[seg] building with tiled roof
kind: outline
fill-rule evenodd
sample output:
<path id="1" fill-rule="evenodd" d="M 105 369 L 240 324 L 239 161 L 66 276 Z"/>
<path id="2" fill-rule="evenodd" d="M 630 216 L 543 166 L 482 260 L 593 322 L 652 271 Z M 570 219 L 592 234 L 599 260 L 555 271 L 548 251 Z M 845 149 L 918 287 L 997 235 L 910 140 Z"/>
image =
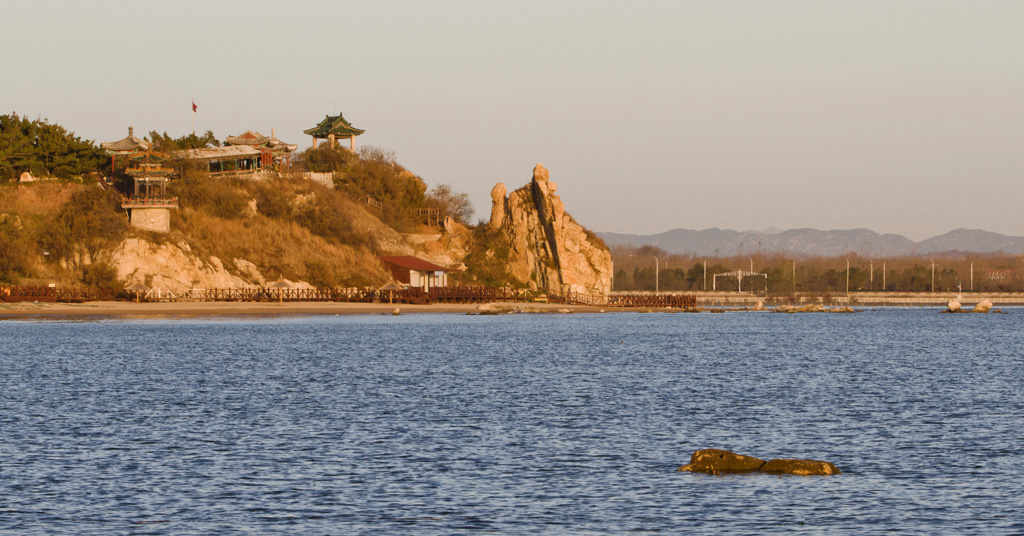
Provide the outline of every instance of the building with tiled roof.
<path id="1" fill-rule="evenodd" d="M 317 139 L 329 139 L 333 144 L 336 140 L 343 139 L 350 139 L 350 150 L 354 150 L 354 138 L 359 135 L 363 134 L 365 130 L 358 129 L 352 126 L 341 114 L 336 116 L 327 116 L 313 128 L 305 130 L 304 133 L 312 136 L 313 140 L 313 148 L 317 148 Z"/>

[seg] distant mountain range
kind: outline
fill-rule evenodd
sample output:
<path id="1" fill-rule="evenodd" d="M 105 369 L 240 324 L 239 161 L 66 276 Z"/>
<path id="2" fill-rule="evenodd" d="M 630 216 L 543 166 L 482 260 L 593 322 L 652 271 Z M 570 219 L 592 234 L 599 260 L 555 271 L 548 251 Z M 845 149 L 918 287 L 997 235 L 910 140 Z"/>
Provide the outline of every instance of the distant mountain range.
<path id="1" fill-rule="evenodd" d="M 761 253 L 785 253 L 810 256 L 839 256 L 851 251 L 866 257 L 888 257 L 953 252 L 1023 254 L 1024 250 L 1024 237 L 1015 237 L 981 230 L 959 229 L 917 243 L 903 236 L 894 234 L 880 234 L 867 229 L 835 230 L 796 229 L 777 232 L 773 229 L 762 231 L 736 231 L 713 228 L 701 230 L 677 229 L 654 235 L 643 235 L 612 233 L 597 233 L 610 246 L 634 246 L 653 245 L 673 254 L 692 254 L 700 256 L 728 256 Z"/>

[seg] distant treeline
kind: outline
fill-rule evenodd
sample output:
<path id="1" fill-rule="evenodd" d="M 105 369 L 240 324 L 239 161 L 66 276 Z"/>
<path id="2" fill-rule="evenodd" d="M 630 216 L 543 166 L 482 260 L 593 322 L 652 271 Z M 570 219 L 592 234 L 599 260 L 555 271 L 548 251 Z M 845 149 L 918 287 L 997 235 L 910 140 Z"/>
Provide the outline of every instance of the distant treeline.
<path id="1" fill-rule="evenodd" d="M 854 254 L 847 257 L 804 257 L 780 254 L 763 254 L 726 257 L 701 257 L 690 255 L 671 255 L 659 248 L 650 246 L 636 247 L 615 246 L 611 249 L 615 272 L 613 290 L 655 290 L 656 282 L 660 291 L 682 291 L 717 290 L 738 291 L 738 280 L 734 277 L 718 277 L 716 286 L 713 275 L 741 270 L 767 274 L 768 293 L 777 295 L 797 292 L 826 294 L 845 293 L 849 276 L 849 291 L 930 292 L 955 292 L 960 284 L 963 291 L 992 292 L 1024 291 L 1024 259 L 1015 255 L 950 253 L 925 257 L 867 258 Z M 743 291 L 764 291 L 765 277 L 743 277 Z"/>

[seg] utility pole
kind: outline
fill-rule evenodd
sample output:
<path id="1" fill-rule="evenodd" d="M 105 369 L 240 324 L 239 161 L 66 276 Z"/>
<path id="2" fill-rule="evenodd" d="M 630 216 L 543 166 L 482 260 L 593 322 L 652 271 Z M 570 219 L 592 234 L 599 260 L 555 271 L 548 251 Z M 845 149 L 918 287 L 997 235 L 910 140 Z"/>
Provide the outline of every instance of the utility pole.
<path id="1" fill-rule="evenodd" d="M 974 284 L 973 269 L 974 261 L 972 261 L 970 267 L 970 289 L 973 293 L 974 289 Z"/>
<path id="2" fill-rule="evenodd" d="M 931 263 L 931 292 L 933 295 L 935 291 L 934 280 L 934 260 L 930 259 Z"/>
<path id="3" fill-rule="evenodd" d="M 707 264 L 706 259 L 704 259 L 703 264 L 703 290 L 706 291 L 706 284 L 707 268 Z"/>
<path id="4" fill-rule="evenodd" d="M 846 295 L 849 296 L 849 289 L 850 269 L 850 265 L 848 257 L 846 260 L 847 267 L 846 288 Z"/>

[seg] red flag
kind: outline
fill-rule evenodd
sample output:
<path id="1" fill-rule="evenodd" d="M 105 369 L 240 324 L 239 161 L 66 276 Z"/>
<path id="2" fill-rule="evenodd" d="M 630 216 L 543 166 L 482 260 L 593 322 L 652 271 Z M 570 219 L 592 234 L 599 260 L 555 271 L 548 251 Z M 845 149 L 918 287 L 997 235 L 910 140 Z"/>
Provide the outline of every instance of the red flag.
<path id="1" fill-rule="evenodd" d="M 197 106 L 194 102 L 194 100 L 193 99 L 192 104 L 193 112 L 196 112 L 198 107 Z"/>

